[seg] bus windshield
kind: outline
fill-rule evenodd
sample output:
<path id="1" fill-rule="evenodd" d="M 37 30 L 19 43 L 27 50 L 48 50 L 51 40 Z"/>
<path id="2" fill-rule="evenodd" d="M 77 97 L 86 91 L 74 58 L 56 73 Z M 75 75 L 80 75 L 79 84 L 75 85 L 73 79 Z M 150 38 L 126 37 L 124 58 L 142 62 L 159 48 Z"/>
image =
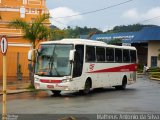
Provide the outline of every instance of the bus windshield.
<path id="1" fill-rule="evenodd" d="M 36 61 L 35 74 L 38 75 L 42 76 L 57 77 L 67 76 L 71 74 L 71 64 L 69 60 L 69 54 L 71 49 L 73 49 L 73 45 L 69 45 L 53 44 L 43 44 L 40 46 L 40 50 L 39 48 L 38 53 Z"/>

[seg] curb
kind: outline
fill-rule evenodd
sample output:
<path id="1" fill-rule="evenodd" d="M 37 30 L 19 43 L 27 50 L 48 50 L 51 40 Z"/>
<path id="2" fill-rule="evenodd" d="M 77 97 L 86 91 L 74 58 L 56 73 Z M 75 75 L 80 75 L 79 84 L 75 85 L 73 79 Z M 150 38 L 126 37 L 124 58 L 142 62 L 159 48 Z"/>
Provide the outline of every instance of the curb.
<path id="1" fill-rule="evenodd" d="M 160 81 L 160 79 L 152 77 L 150 77 L 150 80 L 153 80 Z"/>
<path id="2" fill-rule="evenodd" d="M 9 90 L 7 91 L 7 95 L 11 94 L 15 94 L 27 92 L 31 92 L 33 90 L 23 89 L 21 90 Z M 3 95 L 2 91 L 0 94 L 1 95 Z"/>

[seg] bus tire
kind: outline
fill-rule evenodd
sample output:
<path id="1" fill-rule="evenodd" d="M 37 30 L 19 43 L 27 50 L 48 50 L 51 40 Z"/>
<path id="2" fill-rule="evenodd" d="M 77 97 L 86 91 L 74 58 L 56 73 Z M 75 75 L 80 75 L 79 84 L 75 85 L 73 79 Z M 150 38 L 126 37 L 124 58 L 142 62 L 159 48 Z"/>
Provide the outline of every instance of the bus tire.
<path id="1" fill-rule="evenodd" d="M 85 95 L 89 94 L 91 86 L 91 80 L 89 79 L 87 79 L 84 86 L 84 89 L 79 91 L 81 94 Z"/>
<path id="2" fill-rule="evenodd" d="M 57 90 L 51 90 L 55 97 L 56 96 L 60 96 L 61 94 L 60 95 L 61 91 Z"/>
<path id="3" fill-rule="evenodd" d="M 118 86 L 115 86 L 115 89 L 118 90 L 125 90 L 126 89 L 127 81 L 127 77 L 125 75 L 123 78 L 122 85 Z"/>

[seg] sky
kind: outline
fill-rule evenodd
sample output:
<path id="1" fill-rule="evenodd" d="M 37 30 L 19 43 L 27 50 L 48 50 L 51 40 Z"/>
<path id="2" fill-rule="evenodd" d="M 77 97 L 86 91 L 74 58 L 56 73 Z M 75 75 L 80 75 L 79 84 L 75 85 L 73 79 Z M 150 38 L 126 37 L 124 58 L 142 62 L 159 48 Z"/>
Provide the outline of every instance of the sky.
<path id="1" fill-rule="evenodd" d="M 86 26 L 90 28 L 97 28 L 103 31 L 109 30 L 118 25 L 128 25 L 140 23 L 141 24 L 150 24 L 159 25 L 160 27 L 160 0 L 46 0 L 47 8 L 49 9 L 51 17 L 52 17 L 50 20 L 52 24 L 62 29 L 67 28 L 67 26 L 69 26 L 73 28 L 77 26 L 82 27 Z M 89 13 L 87 14 L 81 14 L 83 13 Z M 68 16 L 73 16 L 71 17 L 66 17 Z M 96 11 L 97 12 L 92 12 L 92 11 Z"/>

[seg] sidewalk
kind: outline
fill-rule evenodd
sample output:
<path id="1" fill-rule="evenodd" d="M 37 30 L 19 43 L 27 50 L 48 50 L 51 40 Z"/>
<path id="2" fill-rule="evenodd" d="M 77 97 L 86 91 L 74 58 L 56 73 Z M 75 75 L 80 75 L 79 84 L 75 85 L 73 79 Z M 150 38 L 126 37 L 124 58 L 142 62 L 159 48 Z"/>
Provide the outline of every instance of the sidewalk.
<path id="1" fill-rule="evenodd" d="M 7 94 L 13 94 L 25 92 L 32 91 L 29 89 L 26 88 L 30 85 L 30 82 L 29 81 L 25 82 L 27 81 L 14 81 L 16 82 L 7 83 Z M 0 95 L 4 94 L 2 92 L 3 88 L 3 84 L 1 82 L 0 85 Z"/>

